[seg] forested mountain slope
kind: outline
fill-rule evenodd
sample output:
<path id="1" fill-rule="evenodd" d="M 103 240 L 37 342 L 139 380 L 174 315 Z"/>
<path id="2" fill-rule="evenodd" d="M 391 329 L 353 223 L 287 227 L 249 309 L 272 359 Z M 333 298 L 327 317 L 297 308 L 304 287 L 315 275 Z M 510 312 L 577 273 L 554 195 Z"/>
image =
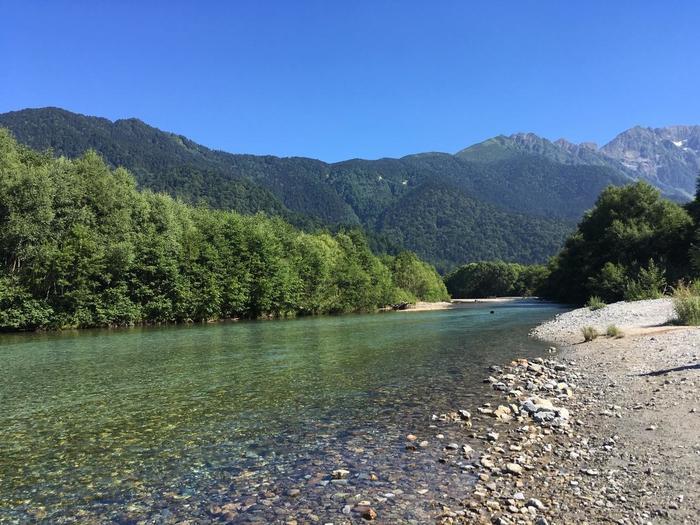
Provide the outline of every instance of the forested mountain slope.
<path id="1" fill-rule="evenodd" d="M 588 146 L 549 141 L 531 134 L 495 138 L 455 154 L 428 153 L 375 160 L 355 159 L 331 164 L 310 158 L 243 155 L 211 150 L 182 136 L 164 132 L 135 119 L 111 121 L 72 113 L 58 108 L 25 109 L 0 115 L 0 127 L 8 127 L 19 142 L 41 150 L 51 148 L 55 154 L 73 158 L 92 148 L 112 166 L 124 166 L 134 174 L 140 187 L 165 192 L 191 203 L 203 202 L 214 207 L 248 213 L 261 211 L 279 216 L 308 229 L 320 226 L 361 225 L 380 248 L 398 244 L 410 248 L 445 271 L 467 261 L 497 258 L 522 262 L 541 262 L 557 251 L 566 235 L 605 186 L 626 184 L 634 175 L 617 161 Z"/>

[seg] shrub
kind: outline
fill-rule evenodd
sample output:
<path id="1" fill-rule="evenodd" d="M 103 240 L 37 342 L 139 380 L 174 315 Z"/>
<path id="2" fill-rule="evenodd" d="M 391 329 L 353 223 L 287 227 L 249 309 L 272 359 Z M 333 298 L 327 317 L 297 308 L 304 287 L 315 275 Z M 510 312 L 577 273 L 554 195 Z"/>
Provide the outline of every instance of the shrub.
<path id="1" fill-rule="evenodd" d="M 639 269 L 636 279 L 632 279 L 627 285 L 624 295 L 625 301 L 636 301 L 641 300 L 662 298 L 664 289 L 666 288 L 665 269 L 657 265 L 652 258 L 646 268 L 643 267 Z"/>
<path id="2" fill-rule="evenodd" d="M 592 311 L 604 308 L 606 306 L 605 302 L 603 302 L 601 298 L 597 296 L 591 296 L 586 304 L 587 307 Z"/>
<path id="3" fill-rule="evenodd" d="M 679 283 L 679 285 L 675 288 L 673 297 L 674 307 L 676 313 L 677 319 L 676 319 L 679 324 L 696 326 L 700 324 L 700 284 L 698 283 L 687 285 L 683 283 Z"/>
<path id="4" fill-rule="evenodd" d="M 609 325 L 606 330 L 606 334 L 608 337 L 619 338 L 623 337 L 623 332 L 615 325 Z"/>
<path id="5" fill-rule="evenodd" d="M 588 342 L 593 340 L 597 338 L 599 335 L 598 331 L 593 327 L 591 326 L 586 326 L 581 329 L 584 338 L 584 342 Z"/>

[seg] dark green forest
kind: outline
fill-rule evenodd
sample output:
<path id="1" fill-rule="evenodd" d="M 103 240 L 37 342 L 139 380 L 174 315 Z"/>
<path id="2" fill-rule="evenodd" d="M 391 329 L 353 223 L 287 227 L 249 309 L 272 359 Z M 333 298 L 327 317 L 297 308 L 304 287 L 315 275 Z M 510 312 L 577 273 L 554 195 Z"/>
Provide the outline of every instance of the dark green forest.
<path id="1" fill-rule="evenodd" d="M 138 190 L 133 176 L 123 168 L 112 169 L 92 150 L 74 159 L 59 158 L 18 145 L 6 130 L 0 130 L 0 330 L 19 330 L 201 321 L 240 317 L 251 318 L 373 310 L 400 301 L 448 299 L 446 288 L 435 269 L 408 252 L 380 258 L 373 254 L 365 237 L 357 228 L 331 233 L 327 231 L 304 232 L 282 220 L 259 213 L 248 215 L 186 204 L 166 194 Z"/>
<path id="2" fill-rule="evenodd" d="M 474 146 L 456 154 L 426 153 L 395 159 L 364 160 L 356 159 L 331 164 L 310 158 L 243 155 L 211 150 L 179 135 L 163 132 L 136 119 L 117 120 L 89 117 L 54 108 L 17 111 L 0 115 L 0 125 L 10 129 L 19 142 L 41 151 L 50 148 L 54 154 L 75 158 L 92 148 L 113 168 L 123 166 L 133 174 L 139 188 L 166 193 L 187 203 L 250 214 L 262 212 L 279 217 L 308 232 L 323 230 L 339 231 L 349 226 L 363 228 L 374 251 L 396 254 L 407 248 L 445 273 L 466 262 L 495 259 L 524 263 L 543 263 L 558 251 L 584 212 L 592 206 L 599 193 L 608 185 L 624 185 L 632 180 L 625 172 L 596 158 L 582 157 L 576 164 L 563 149 L 541 138 L 542 148 L 524 149 L 506 138 Z"/>
<path id="3" fill-rule="evenodd" d="M 521 296 L 534 296 L 540 293 L 549 273 L 547 268 L 543 265 L 523 265 L 516 263 L 508 263 L 501 261 L 486 261 L 469 263 L 459 268 L 445 277 L 445 283 L 450 294 L 456 298 L 475 298 Z"/>

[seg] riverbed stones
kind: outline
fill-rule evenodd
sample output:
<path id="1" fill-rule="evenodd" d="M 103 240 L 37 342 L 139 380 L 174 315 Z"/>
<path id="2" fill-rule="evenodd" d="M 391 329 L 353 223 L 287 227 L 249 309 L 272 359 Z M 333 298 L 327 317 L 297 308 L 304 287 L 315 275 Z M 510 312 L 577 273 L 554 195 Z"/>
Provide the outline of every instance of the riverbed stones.
<path id="1" fill-rule="evenodd" d="M 515 463 L 506 463 L 506 469 L 509 473 L 517 475 L 521 475 L 523 471 L 523 467 Z"/>
<path id="2" fill-rule="evenodd" d="M 370 506 L 370 502 L 366 501 L 361 501 L 351 510 L 360 515 L 364 519 L 370 521 L 375 520 L 378 516 L 377 512 Z"/>
<path id="3" fill-rule="evenodd" d="M 545 511 L 546 507 L 539 499 L 535 498 L 530 498 L 526 504 L 527 507 L 533 507 L 540 511 Z"/>
<path id="4" fill-rule="evenodd" d="M 503 405 L 499 405 L 493 413 L 496 418 L 503 421 L 509 421 L 512 417 L 512 413 L 511 409 L 507 406 Z"/>
<path id="5" fill-rule="evenodd" d="M 350 475 L 350 471 L 345 469 L 337 469 L 332 472 L 332 478 L 336 480 L 340 480 L 345 479 Z"/>
<path id="6" fill-rule="evenodd" d="M 459 416 L 464 420 L 470 420 L 471 418 L 471 414 L 469 411 L 461 409 L 461 410 L 458 411 Z"/>

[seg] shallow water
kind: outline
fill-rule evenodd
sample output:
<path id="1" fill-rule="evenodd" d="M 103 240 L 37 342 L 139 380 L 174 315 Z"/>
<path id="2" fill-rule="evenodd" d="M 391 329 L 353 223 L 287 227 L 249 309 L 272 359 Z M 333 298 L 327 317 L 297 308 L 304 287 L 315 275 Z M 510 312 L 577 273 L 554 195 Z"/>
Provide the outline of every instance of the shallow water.
<path id="1" fill-rule="evenodd" d="M 211 505 L 239 504 L 228 518 L 239 522 L 330 521 L 344 519 L 343 508 L 357 499 L 370 499 L 384 521 L 424 522 L 432 514 L 434 503 L 461 497 L 470 481 L 468 470 L 436 462 L 442 452 L 430 422 L 430 414 L 471 407 L 488 392 L 482 382 L 488 365 L 502 363 L 516 356 L 539 356 L 546 345 L 527 338 L 530 327 L 562 310 L 555 306 L 533 303 L 483 306 L 443 311 L 309 318 L 286 321 L 244 322 L 199 326 L 0 336 L 0 522 L 136 522 L 169 523 L 188 518 L 212 520 Z M 430 441 L 430 446 L 415 453 L 404 450 L 408 432 Z M 351 472 L 347 481 L 329 482 L 331 470 L 344 467 Z M 301 489 L 299 495 L 290 496 L 289 489 Z"/>

